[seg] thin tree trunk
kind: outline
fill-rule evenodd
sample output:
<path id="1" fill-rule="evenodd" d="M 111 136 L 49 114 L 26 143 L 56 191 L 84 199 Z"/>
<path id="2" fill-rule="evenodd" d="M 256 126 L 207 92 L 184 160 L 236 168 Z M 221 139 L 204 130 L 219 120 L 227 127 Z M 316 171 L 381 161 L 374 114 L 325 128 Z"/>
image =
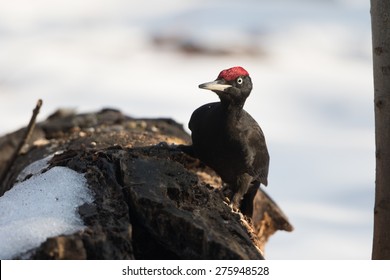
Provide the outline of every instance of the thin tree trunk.
<path id="1" fill-rule="evenodd" d="M 374 231 L 372 259 L 390 259 L 390 0 L 371 0 L 371 11 L 372 31 L 373 53 L 374 85 L 375 93 L 374 102 L 375 100 L 375 124 L 376 146 L 376 187 L 374 217 Z"/>

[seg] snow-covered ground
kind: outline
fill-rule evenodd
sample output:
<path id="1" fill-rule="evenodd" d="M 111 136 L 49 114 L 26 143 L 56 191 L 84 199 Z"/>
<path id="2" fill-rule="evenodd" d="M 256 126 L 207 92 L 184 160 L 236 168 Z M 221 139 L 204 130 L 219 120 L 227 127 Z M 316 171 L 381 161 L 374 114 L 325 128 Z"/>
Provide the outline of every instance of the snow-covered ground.
<path id="1" fill-rule="evenodd" d="M 0 135 L 12 131 L 26 124 L 37 99 L 42 98 L 44 103 L 39 120 L 43 119 L 59 107 L 71 107 L 81 111 L 96 110 L 103 107 L 115 107 L 130 115 L 142 117 L 170 117 L 186 125 L 193 110 L 203 104 L 218 99 L 213 93 L 199 90 L 196 85 L 215 79 L 220 70 L 239 64 L 248 70 L 254 83 L 254 89 L 245 107 L 260 124 L 266 135 L 271 157 L 268 193 L 279 203 L 295 227 L 295 231 L 291 233 L 278 232 L 270 241 L 266 249 L 266 257 L 270 259 L 369 259 L 371 255 L 374 189 L 374 132 L 369 1 L 359 0 L 273 0 L 246 0 L 128 1 L 122 0 L 82 1 L 16 0 L 0 2 Z M 173 42 L 196 44 L 204 49 L 233 51 L 231 55 L 192 54 L 180 52 L 176 45 L 154 45 L 152 37 L 173 38 Z M 247 49 L 255 50 L 255 54 L 244 54 Z"/>
<path id="2" fill-rule="evenodd" d="M 16 185 L 9 191 L 4 194 L 0 199 L 0 259 L 10 259 L 19 255 L 27 251 L 37 247 L 49 237 L 65 234 L 70 234 L 81 230 L 85 227 L 77 212 L 78 207 L 87 202 L 91 203 L 93 199 L 92 195 L 87 187 L 85 176 L 65 167 L 55 167 L 42 174 L 38 173 L 29 179 Z"/>

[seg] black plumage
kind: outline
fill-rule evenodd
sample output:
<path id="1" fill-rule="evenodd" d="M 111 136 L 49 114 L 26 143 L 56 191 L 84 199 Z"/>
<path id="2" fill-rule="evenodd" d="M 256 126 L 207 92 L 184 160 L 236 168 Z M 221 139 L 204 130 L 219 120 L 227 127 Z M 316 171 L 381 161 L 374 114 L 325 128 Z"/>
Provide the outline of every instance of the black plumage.
<path id="1" fill-rule="evenodd" d="M 248 216 L 252 216 L 253 206 L 253 200 L 260 183 L 266 186 L 269 166 L 269 156 L 264 135 L 259 125 L 243 108 L 244 104 L 252 89 L 252 82 L 247 71 L 241 67 L 234 67 L 221 72 L 216 80 L 210 83 L 200 84 L 200 88 L 212 90 L 219 96 L 220 101 L 204 105 L 194 111 L 189 122 L 189 127 L 192 133 L 192 146 L 194 154 L 201 160 L 216 171 L 232 190 L 233 194 L 231 201 L 233 208 L 239 209 Z M 240 207 L 240 202 L 244 196 L 243 200 Z"/>

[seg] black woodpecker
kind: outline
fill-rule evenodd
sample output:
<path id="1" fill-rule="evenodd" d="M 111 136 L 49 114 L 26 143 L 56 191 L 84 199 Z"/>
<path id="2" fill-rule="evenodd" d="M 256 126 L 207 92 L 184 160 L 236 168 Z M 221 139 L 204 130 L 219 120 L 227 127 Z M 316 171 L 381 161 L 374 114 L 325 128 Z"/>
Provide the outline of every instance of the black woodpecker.
<path id="1" fill-rule="evenodd" d="M 253 201 L 260 184 L 268 185 L 269 156 L 264 135 L 259 125 L 243 108 L 244 104 L 252 89 L 252 82 L 247 71 L 241 67 L 233 67 L 220 72 L 216 80 L 211 82 L 201 84 L 198 88 L 210 90 L 218 95 L 220 102 L 209 103 L 200 107 L 193 112 L 189 124 L 192 140 L 192 150 L 195 156 L 207 165 L 216 171 L 232 192 L 231 203 L 234 210 L 240 209 L 247 217 L 252 217 L 253 207 Z"/>

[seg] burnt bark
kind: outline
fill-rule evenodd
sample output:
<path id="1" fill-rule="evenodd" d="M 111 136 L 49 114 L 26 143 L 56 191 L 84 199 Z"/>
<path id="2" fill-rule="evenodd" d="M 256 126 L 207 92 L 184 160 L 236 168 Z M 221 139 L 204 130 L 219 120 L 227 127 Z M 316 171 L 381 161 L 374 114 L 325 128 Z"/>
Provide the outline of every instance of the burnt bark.
<path id="1" fill-rule="evenodd" d="M 226 201 L 220 178 L 210 169 L 198 160 L 183 152 L 190 141 L 190 137 L 178 123 L 168 119 L 132 119 L 115 110 L 105 110 L 89 114 L 57 113 L 44 122 L 38 123 L 31 141 L 25 148 L 25 152 L 17 158 L 4 183 L 5 189 L 10 189 L 23 168 L 33 162 L 57 151 L 62 151 L 51 159 L 48 169 L 57 166 L 65 166 L 84 174 L 95 199 L 93 203 L 81 205 L 78 211 L 86 226 L 85 230 L 72 234 L 49 238 L 39 247 L 18 257 L 37 259 L 263 259 L 263 251 L 267 240 L 277 230 L 291 231 L 292 227 L 283 213 L 273 200 L 261 191 L 257 194 L 255 203 L 256 215 L 248 218 L 239 213 L 234 213 Z M 12 144 L 21 132 L 16 132 L 0 139 L 0 170 L 10 153 L 1 153 L 3 149 L 12 149 Z M 26 180 L 31 175 L 25 174 Z"/>

